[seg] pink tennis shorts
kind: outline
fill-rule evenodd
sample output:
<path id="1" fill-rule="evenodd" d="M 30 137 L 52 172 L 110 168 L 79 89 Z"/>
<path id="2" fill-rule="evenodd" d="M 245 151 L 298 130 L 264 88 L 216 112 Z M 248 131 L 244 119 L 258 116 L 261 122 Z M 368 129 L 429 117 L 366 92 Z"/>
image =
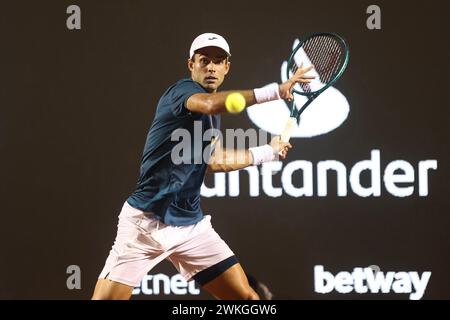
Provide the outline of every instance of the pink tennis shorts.
<path id="1" fill-rule="evenodd" d="M 151 269 L 164 259 L 168 259 L 186 280 L 194 279 L 202 285 L 215 278 L 238 261 L 231 250 L 215 231 L 210 223 L 211 217 L 208 215 L 194 225 L 182 226 L 173 226 L 164 224 L 150 214 L 134 208 L 125 202 L 119 216 L 118 230 L 116 238 L 99 278 L 105 278 L 134 287 L 138 286 L 143 276 L 147 274 Z"/>

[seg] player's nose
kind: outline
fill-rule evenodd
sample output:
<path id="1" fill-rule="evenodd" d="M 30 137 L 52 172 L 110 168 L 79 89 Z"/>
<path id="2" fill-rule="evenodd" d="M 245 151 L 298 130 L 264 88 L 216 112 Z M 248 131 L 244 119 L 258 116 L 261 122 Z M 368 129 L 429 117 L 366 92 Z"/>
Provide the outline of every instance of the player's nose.
<path id="1" fill-rule="evenodd" d="M 207 70 L 211 72 L 215 72 L 216 70 L 215 71 L 215 66 L 214 62 L 211 61 L 207 66 Z"/>

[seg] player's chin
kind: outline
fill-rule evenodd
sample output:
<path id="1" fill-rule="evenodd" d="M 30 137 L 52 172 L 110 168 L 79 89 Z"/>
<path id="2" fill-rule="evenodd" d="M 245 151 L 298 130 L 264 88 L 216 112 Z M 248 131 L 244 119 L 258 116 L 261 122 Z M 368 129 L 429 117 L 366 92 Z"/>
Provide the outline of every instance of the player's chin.
<path id="1" fill-rule="evenodd" d="M 207 82 L 203 84 L 203 86 L 207 91 L 212 92 L 216 90 L 217 90 L 218 86 L 216 83 L 208 82 Z"/>

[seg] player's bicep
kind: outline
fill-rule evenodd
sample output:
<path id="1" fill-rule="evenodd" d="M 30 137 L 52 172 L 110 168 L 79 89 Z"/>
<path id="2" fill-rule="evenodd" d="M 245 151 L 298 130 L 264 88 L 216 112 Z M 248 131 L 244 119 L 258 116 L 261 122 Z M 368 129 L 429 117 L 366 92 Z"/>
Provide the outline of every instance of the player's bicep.
<path id="1" fill-rule="evenodd" d="M 206 114 L 212 114 L 212 102 L 210 96 L 210 94 L 206 93 L 198 93 L 191 95 L 187 100 L 185 104 L 186 109 L 187 109 L 192 112 L 194 112 Z"/>

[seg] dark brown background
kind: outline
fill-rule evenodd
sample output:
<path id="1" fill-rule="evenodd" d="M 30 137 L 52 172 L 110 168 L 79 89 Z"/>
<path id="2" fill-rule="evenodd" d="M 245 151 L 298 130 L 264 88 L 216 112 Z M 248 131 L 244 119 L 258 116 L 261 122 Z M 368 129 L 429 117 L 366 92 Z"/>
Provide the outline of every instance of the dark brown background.
<path id="1" fill-rule="evenodd" d="M 339 198 L 332 186 L 328 197 L 296 198 L 250 198 L 245 185 L 241 186 L 242 197 L 203 199 L 203 209 L 212 215 L 215 228 L 235 251 L 245 268 L 268 286 L 278 298 L 304 299 L 345 298 L 380 298 L 407 299 L 408 295 L 320 295 L 313 292 L 313 266 L 321 264 L 334 273 L 375 264 L 383 270 L 433 272 L 424 299 L 450 299 L 450 254 L 448 188 L 448 86 L 449 62 L 448 17 L 443 2 L 377 1 L 382 10 L 382 30 L 370 31 L 366 27 L 368 1 L 224 1 L 220 2 L 179 1 L 11 1 L 1 6 L 0 35 L 0 200 L 0 299 L 42 298 L 61 299 L 89 298 L 114 237 L 119 210 L 136 183 L 143 145 L 156 103 L 163 91 L 177 79 L 188 76 L 186 60 L 191 40 L 201 32 L 216 32 L 227 37 L 232 49 L 232 71 L 222 89 L 251 88 L 279 80 L 280 63 L 288 57 L 293 39 L 311 32 L 334 31 L 344 36 L 351 46 L 350 66 L 336 87 L 348 98 L 351 110 L 346 122 L 330 134 L 310 139 L 295 139 L 290 159 L 320 160 L 336 159 L 350 166 L 369 157 L 371 149 L 381 149 L 382 169 L 391 160 L 404 159 L 416 166 L 419 160 L 438 159 L 438 170 L 430 173 L 430 196 L 393 197 L 382 187 L 381 198 L 360 198 L 349 191 L 349 197 Z M 66 27 L 66 7 L 71 4 L 80 5 L 82 12 L 82 30 L 69 32 Z M 66 268 L 74 263 L 82 269 L 82 290 L 66 289 Z M 239 116 L 223 116 L 224 127 L 250 129 L 253 125 L 245 113 Z M 166 262 L 153 271 L 174 274 L 174 269 Z"/>

